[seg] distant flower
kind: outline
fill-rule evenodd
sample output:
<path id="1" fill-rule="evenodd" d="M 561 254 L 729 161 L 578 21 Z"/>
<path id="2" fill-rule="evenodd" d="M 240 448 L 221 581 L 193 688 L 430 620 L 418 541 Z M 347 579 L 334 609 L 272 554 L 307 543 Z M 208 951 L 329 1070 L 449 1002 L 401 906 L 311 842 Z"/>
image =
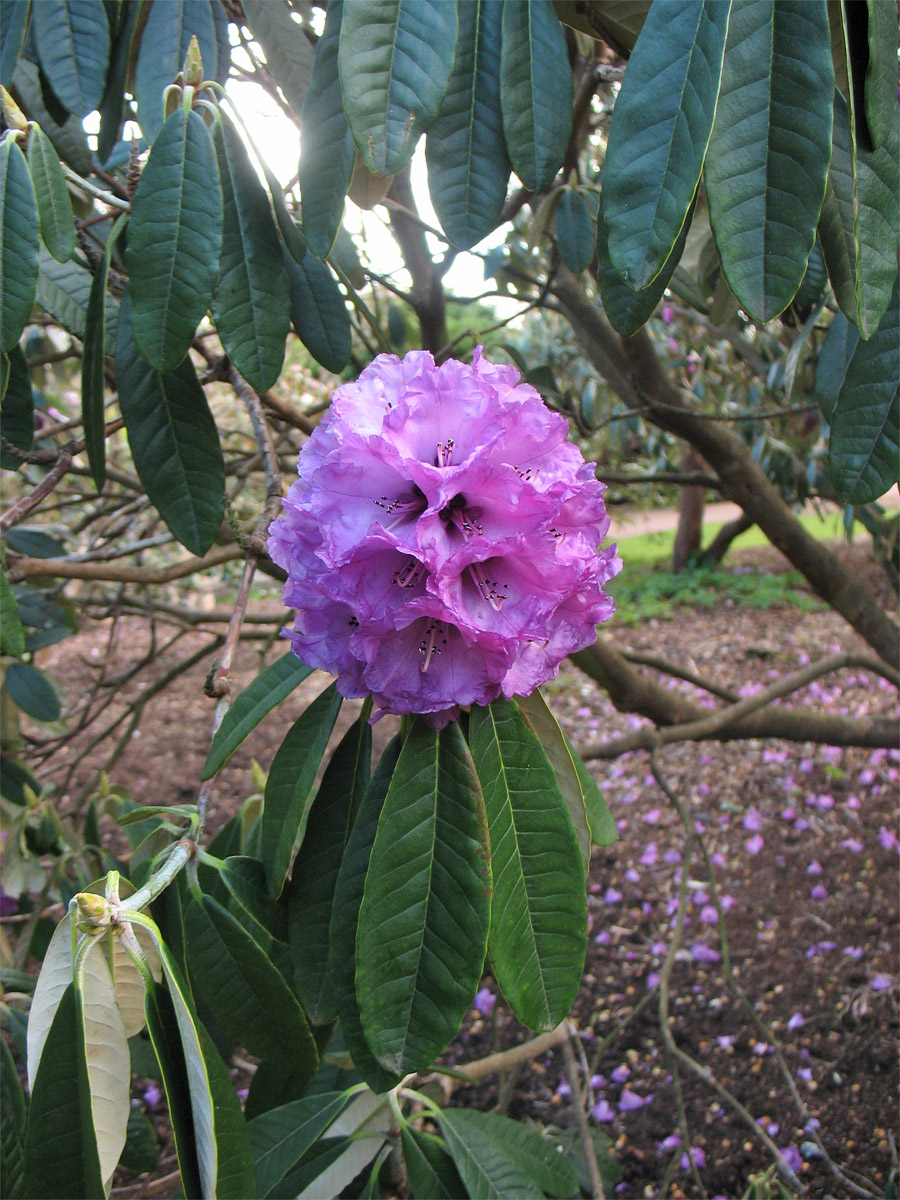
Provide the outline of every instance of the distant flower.
<path id="1" fill-rule="evenodd" d="M 792 1143 L 787 1146 L 781 1148 L 781 1154 L 788 1166 L 792 1171 L 796 1172 L 801 1168 L 803 1161 L 799 1151 Z"/>
<path id="2" fill-rule="evenodd" d="M 611 1079 L 617 1083 L 622 1084 L 629 1078 L 631 1073 L 629 1068 L 623 1064 L 616 1068 L 611 1073 Z"/>
<path id="3" fill-rule="evenodd" d="M 822 872 L 821 864 L 816 860 L 812 860 L 806 869 L 806 873 L 812 875 L 820 875 Z"/>
<path id="4" fill-rule="evenodd" d="M 659 1148 L 661 1152 L 670 1153 L 680 1148 L 682 1143 L 680 1135 L 674 1133 L 663 1139 L 659 1144 Z"/>
<path id="5" fill-rule="evenodd" d="M 621 902 L 623 898 L 623 894 L 611 886 L 607 888 L 607 889 L 603 897 L 604 902 L 608 904 L 616 904 Z"/>
<path id="6" fill-rule="evenodd" d="M 706 905 L 701 909 L 700 916 L 701 923 L 711 925 L 717 925 L 718 921 L 718 913 L 716 909 L 713 905 Z"/>
<path id="7" fill-rule="evenodd" d="M 674 310 L 671 305 L 665 304 L 662 309 L 661 314 L 663 322 L 667 325 L 671 325 L 675 318 Z"/>
<path id="8" fill-rule="evenodd" d="M 451 359 L 437 365 L 426 351 L 378 356 L 355 381 L 337 388 L 328 414 L 301 449 L 298 478 L 269 537 L 269 554 L 289 574 L 282 599 L 297 612 L 290 636 L 293 651 L 307 663 L 337 675 L 340 694 L 354 698 L 372 692 L 380 712 L 420 713 L 437 729 L 459 716 L 459 706 L 527 693 L 556 674 L 564 656 L 593 642 L 597 624 L 610 618 L 615 605 L 602 588 L 621 568 L 613 547 L 597 550 L 609 527 L 601 483 L 568 436 L 566 419 L 551 412 L 513 366 L 490 364 L 477 347 L 471 366 Z"/>
<path id="9" fill-rule="evenodd" d="M 604 1097 L 592 1106 L 592 1113 L 596 1121 L 600 1123 L 607 1123 L 613 1121 L 615 1117 L 615 1111 Z"/>
<path id="10" fill-rule="evenodd" d="M 879 991 L 888 990 L 893 986 L 892 981 L 889 977 L 882 973 L 878 973 L 870 982 L 870 986 L 872 990 Z"/>
<path id="11" fill-rule="evenodd" d="M 480 989 L 476 994 L 473 1004 L 477 1011 L 484 1016 L 490 1016 L 493 1011 L 496 1001 L 496 995 L 486 986 Z"/>
<path id="12" fill-rule="evenodd" d="M 900 842 L 894 832 L 881 824 L 877 837 L 879 844 L 884 850 L 895 850 L 900 848 Z"/>
<path id="13" fill-rule="evenodd" d="M 801 1013 L 795 1012 L 790 1018 L 787 1023 L 787 1028 L 792 1031 L 802 1027 L 805 1025 L 805 1021 Z"/>
<path id="14" fill-rule="evenodd" d="M 846 839 L 841 842 L 842 847 L 853 853 L 861 853 L 865 847 L 860 839 L 851 837 Z"/>
<path id="15" fill-rule="evenodd" d="M 829 894 L 827 888 L 820 884 L 816 884 L 811 890 L 810 894 L 812 899 L 819 900 L 823 900 L 827 898 Z"/>
<path id="16" fill-rule="evenodd" d="M 143 1095 L 143 1099 L 148 1108 L 152 1109 L 159 1105 L 162 1099 L 162 1093 L 159 1087 L 154 1083 L 150 1081 L 144 1090 Z"/>
<path id="17" fill-rule="evenodd" d="M 764 839 L 758 832 L 746 841 L 745 847 L 750 854 L 755 855 L 761 852 L 764 846 Z"/>
<path id="18" fill-rule="evenodd" d="M 680 1165 L 683 1170 L 689 1170 L 692 1164 L 699 1169 L 703 1169 L 706 1164 L 706 1160 L 705 1153 L 702 1148 L 696 1147 L 689 1147 L 687 1152 L 683 1154 L 680 1160 Z"/>
<path id="19" fill-rule="evenodd" d="M 749 832 L 758 832 L 762 826 L 762 818 L 757 810 L 751 808 L 744 816 L 742 820 L 743 828 Z"/>
<path id="20" fill-rule="evenodd" d="M 720 961 L 721 955 L 711 947 L 702 942 L 695 942 L 691 948 L 691 955 L 694 961 L 704 963 L 716 963 Z"/>
<path id="21" fill-rule="evenodd" d="M 641 864 L 646 866 L 653 865 L 657 861 L 658 855 L 657 845 L 655 841 L 651 841 L 647 845 L 639 860 Z"/>
<path id="22" fill-rule="evenodd" d="M 619 1109 L 623 1112 L 633 1111 L 643 1107 L 645 1103 L 645 1099 L 633 1092 L 628 1088 L 624 1088 L 619 1099 Z"/>

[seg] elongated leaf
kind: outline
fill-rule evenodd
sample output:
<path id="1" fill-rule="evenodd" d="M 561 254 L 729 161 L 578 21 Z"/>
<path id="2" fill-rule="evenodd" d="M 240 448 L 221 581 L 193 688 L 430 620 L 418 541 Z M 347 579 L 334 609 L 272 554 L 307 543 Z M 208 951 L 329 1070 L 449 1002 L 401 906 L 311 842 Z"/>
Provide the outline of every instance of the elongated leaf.
<path id="1" fill-rule="evenodd" d="M 235 855 L 227 858 L 219 874 L 232 903 L 229 907 L 260 945 L 267 946 L 273 938 L 286 943 L 288 935 L 287 913 L 283 905 L 271 899 L 268 893 L 265 868 L 258 859 L 242 855 Z"/>
<path id="2" fill-rule="evenodd" d="M 64 262 L 70 258 L 75 248 L 74 216 L 64 176 L 57 153 L 50 140 L 37 125 L 30 130 L 27 159 L 38 210 L 41 237 L 48 250 L 57 261 Z"/>
<path id="3" fill-rule="evenodd" d="M 366 4 L 346 5 L 340 26 L 339 67 L 345 112 L 356 146 L 369 169 L 385 176 L 398 172 L 410 159 L 419 137 L 434 121 L 447 88 L 454 55 L 458 29 L 457 6 L 452 0 L 371 0 Z"/>
<path id="4" fill-rule="evenodd" d="M 30 315 L 35 296 L 38 272 L 38 216 L 32 183 L 25 158 L 15 138 L 8 133 L 0 143 L 0 351 L 7 352 L 15 346 Z"/>
<path id="5" fill-rule="evenodd" d="M 281 4 L 272 4 L 264 0 L 248 0 L 242 7 L 255 39 L 263 49 L 268 69 L 296 114 L 300 114 L 312 74 L 314 51 L 300 24 L 294 21 L 287 7 Z"/>
<path id="6" fill-rule="evenodd" d="M 42 68 L 59 100 L 70 113 L 83 118 L 98 106 L 103 93 L 109 57 L 109 31 L 106 10 L 103 0 L 40 0 L 33 8 L 33 30 Z"/>
<path id="7" fill-rule="evenodd" d="M 573 189 L 567 188 L 562 191 L 555 213 L 555 224 L 557 243 L 562 260 L 571 271 L 579 273 L 587 269 L 594 256 L 595 250 L 595 236 L 594 225 L 590 210 L 583 196 Z"/>
<path id="8" fill-rule="evenodd" d="M 446 1137 L 450 1129 L 455 1140 L 465 1139 L 471 1147 L 487 1140 L 491 1141 L 515 1163 L 544 1192 L 553 1197 L 570 1197 L 578 1194 L 579 1188 L 577 1175 L 569 1162 L 559 1151 L 555 1143 L 545 1138 L 537 1131 L 501 1115 L 449 1107 L 442 1112 L 440 1123 Z"/>
<path id="9" fill-rule="evenodd" d="M 268 873 L 270 894 L 276 899 L 281 893 L 295 846 L 302 841 L 309 810 L 309 803 L 317 772 L 341 704 L 341 699 L 332 683 L 306 710 L 287 734 L 272 763 L 266 787 L 261 831 L 262 855 Z"/>
<path id="10" fill-rule="evenodd" d="M 30 5 L 30 0 L 7 0 L 4 6 L 3 20 L 0 24 L 0 85 L 9 88 L 24 43 Z"/>
<path id="11" fill-rule="evenodd" d="M 405 1124 L 401 1128 L 401 1138 L 405 1167 L 409 1179 L 410 1195 L 417 1200 L 452 1200 L 465 1194 L 465 1189 L 444 1141 L 432 1135 L 418 1130 L 411 1125 Z"/>
<path id="12" fill-rule="evenodd" d="M 216 1200 L 244 1200 L 254 1194 L 254 1168 L 247 1126 L 228 1068 L 220 1057 L 208 1032 L 200 1024 L 201 1044 L 213 1106 L 217 1159 Z"/>
<path id="13" fill-rule="evenodd" d="M 566 743 L 569 749 L 581 786 L 590 829 L 592 843 L 599 846 L 608 846 L 613 844 L 619 839 L 616 823 L 596 782 L 578 753 L 566 738 Z"/>
<path id="14" fill-rule="evenodd" d="M 163 92 L 182 70 L 192 35 L 197 37 L 204 70 L 204 78 L 224 82 L 228 72 L 229 60 L 226 17 L 219 0 L 191 0 L 190 3 L 152 3 L 141 41 L 136 70 L 135 91 L 141 128 L 148 141 L 153 142 L 163 125 Z"/>
<path id="15" fill-rule="evenodd" d="M 565 1016 L 577 993 L 586 949 L 587 918 L 584 867 L 572 823 L 554 773 L 540 742 L 524 721 L 515 702 L 496 701 L 489 707 L 472 708 L 469 739 L 488 810 L 494 889 L 489 950 L 496 980 L 517 1016 L 532 1029 L 551 1029 Z"/>
<path id="16" fill-rule="evenodd" d="M 110 967 L 116 1002 L 122 1017 L 126 1037 L 130 1038 L 140 1033 L 146 1024 L 145 1001 L 145 985 L 141 973 L 121 943 L 120 937 L 110 936 Z M 158 981 L 162 975 L 162 968 L 155 941 L 148 930 L 139 925 L 133 925 L 132 929 L 143 951 L 153 978 Z"/>
<path id="17" fill-rule="evenodd" d="M 87 175 L 91 169 L 91 152 L 81 119 L 69 114 L 61 124 L 52 115 L 46 104 L 42 91 L 39 69 L 36 63 L 21 57 L 16 68 L 12 83 L 18 99 L 30 118 L 38 123 L 50 139 L 62 159 L 81 175 Z M 65 115 L 57 112 L 57 116 Z"/>
<path id="18" fill-rule="evenodd" d="M 165 1090 L 183 1191 L 188 1200 L 211 1194 L 203 1191 L 192 1112 L 191 1093 L 185 1052 L 182 1044 L 177 1016 L 168 987 L 160 982 L 147 990 L 146 1003 L 147 1024 Z M 211 1098 L 204 1107 L 210 1117 L 209 1130 L 212 1131 Z M 198 1041 L 194 1049 L 195 1055 L 199 1047 Z"/>
<path id="19" fill-rule="evenodd" d="M 834 80 L 825 0 L 744 0 L 732 8 L 718 106 L 704 169 L 711 224 L 726 280 L 742 306 L 759 321 L 769 320 L 788 306 L 803 279 L 825 193 L 831 139 Z"/>
<path id="20" fill-rule="evenodd" d="M 180 108 L 170 116 L 157 137 L 142 175 L 133 203 L 126 254 L 132 302 L 132 330 L 135 342 L 146 360 L 159 371 L 171 371 L 188 353 L 197 326 L 209 307 L 217 275 L 222 239 L 222 194 L 214 148 L 207 128 L 198 113 Z"/>
<path id="21" fill-rule="evenodd" d="M 325 1093 L 291 1102 L 269 1111 L 251 1120 L 248 1125 L 250 1144 L 255 1166 L 256 1195 L 260 1197 L 285 1194 L 280 1187 L 286 1176 L 294 1170 L 301 1159 L 347 1105 L 355 1092 L 351 1091 Z"/>
<path id="22" fill-rule="evenodd" d="M 868 20 L 868 62 L 864 83 L 865 116 L 873 147 L 877 150 L 888 141 L 897 123 L 897 23 L 895 9 L 877 0 L 866 0 Z"/>
<path id="23" fill-rule="evenodd" d="M 338 54 L 343 0 L 335 0 L 328 5 L 324 29 L 316 47 L 310 87 L 303 104 L 301 122 L 302 137 L 299 177 L 303 209 L 303 227 L 311 252 L 321 258 L 326 257 L 331 250 L 343 215 L 345 196 L 349 186 L 354 164 L 355 148 L 343 107 L 338 65 Z"/>
<path id="24" fill-rule="evenodd" d="M 39 1068 L 34 1079 L 25 1135 L 25 1180 L 27 1196 L 80 1200 L 106 1200 L 93 1126 L 80 997 L 71 981 L 63 991 L 47 1034 Z"/>
<path id="25" fill-rule="evenodd" d="M 121 305 L 118 327 L 116 362 L 120 406 L 136 468 L 149 497 L 177 539 L 195 554 L 202 555 L 209 549 L 220 526 L 224 510 L 224 464 L 216 425 L 189 357 L 172 371 L 160 374 L 146 363 L 131 338 L 131 303 L 127 294 Z"/>
<path id="26" fill-rule="evenodd" d="M 38 721 L 54 721 L 59 717 L 61 709 L 59 697 L 47 676 L 29 664 L 16 662 L 10 664 L 6 670 L 5 685 L 8 696 L 23 711 Z"/>
<path id="27" fill-rule="evenodd" d="M 505 200 L 511 166 L 505 144 L 500 101 L 500 59 L 502 6 L 487 0 L 468 0 L 459 6 L 459 30 L 455 62 L 439 115 L 425 139 L 430 197 L 444 231 L 455 245 L 468 250 L 495 227 Z"/>
<path id="28" fill-rule="evenodd" d="M 130 1056 L 122 1017 L 116 1002 L 116 996 L 106 959 L 99 941 L 95 941 L 81 957 L 75 981 L 80 1000 L 84 1047 L 89 1083 L 89 1097 L 101 1176 L 105 1180 L 110 1180 L 125 1144 L 130 1094 Z"/>
<path id="29" fill-rule="evenodd" d="M 355 989 L 356 951 L 359 914 L 370 857 L 385 799 L 401 750 L 401 738 L 395 737 L 384 750 L 356 817 L 341 864 L 335 888 L 330 927 L 330 947 L 328 973 L 337 996 L 343 1039 L 357 1069 L 373 1091 L 383 1092 L 399 1083 L 398 1077 L 382 1068 L 372 1054 L 363 1034 Z"/>
<path id="30" fill-rule="evenodd" d="M 831 424 L 850 360 L 858 344 L 860 335 L 858 329 L 840 312 L 835 314 L 824 343 L 819 353 L 816 366 L 815 393 L 826 421 Z"/>
<path id="31" fill-rule="evenodd" d="M 387 1102 L 367 1089 L 355 1097 L 350 1104 L 329 1127 L 327 1139 L 313 1147 L 308 1157 L 313 1159 L 317 1149 L 330 1143 L 336 1147 L 344 1143 L 338 1156 L 322 1155 L 318 1161 L 292 1175 L 289 1180 L 288 1195 L 298 1195 L 298 1200 L 319 1200 L 323 1196 L 339 1196 L 376 1156 L 387 1139 L 389 1127 L 389 1112 Z"/>
<path id="32" fill-rule="evenodd" d="M 503 6 L 500 75 L 500 96 L 504 135 L 513 169 L 526 188 L 534 192 L 548 190 L 562 163 L 571 133 L 572 78 L 562 30 L 550 0 L 508 0 Z"/>
<path id="33" fill-rule="evenodd" d="M 302 1069 L 317 1061 L 316 1046 L 300 1006 L 271 960 L 241 924 L 224 908 L 209 896 L 190 905 L 184 917 L 192 976 L 217 1019 L 231 1036 L 253 1054 L 270 1061 L 290 1063 Z"/>
<path id="34" fill-rule="evenodd" d="M 212 778 L 265 716 L 294 690 L 313 671 L 292 653 L 288 652 L 266 668 L 237 697 L 222 722 L 212 742 L 202 776 L 204 780 Z"/>
<path id="35" fill-rule="evenodd" d="M 843 313 L 855 324 L 857 320 L 856 279 L 856 246 L 854 236 L 853 149 L 850 134 L 847 104 L 840 92 L 835 88 L 833 103 L 832 151 L 825 196 L 818 226 L 818 235 L 833 291 Z"/>
<path id="36" fill-rule="evenodd" d="M 337 878 L 352 822 L 369 782 L 371 753 L 371 728 L 364 717 L 360 717 L 348 731 L 335 751 L 327 768 L 311 810 L 304 838 L 295 860 L 287 898 L 291 947 L 295 968 L 296 988 L 311 1021 L 316 1024 L 325 1024 L 338 1016 L 337 996 L 328 972 L 330 924 Z"/>
<path id="37" fill-rule="evenodd" d="M 126 1144 L 119 1163 L 130 1170 L 140 1173 L 155 1171 L 159 1162 L 160 1152 L 155 1128 L 145 1113 L 138 1107 L 131 1107 L 128 1116 Z"/>
<path id="38" fill-rule="evenodd" d="M 456 723 L 437 733 L 417 718 L 406 739 L 386 797 L 370 859 L 357 930 L 357 999 L 367 1042 L 382 1065 L 398 1074 L 423 1069 L 441 1052 L 458 1029 L 480 981 L 489 919 L 490 870 L 487 859 L 487 833 L 482 797 L 468 750 Z"/>
<path id="39" fill-rule="evenodd" d="M 118 20 L 111 20 L 110 26 L 111 44 L 109 65 L 104 93 L 99 106 L 100 126 L 97 141 L 97 158 L 101 164 L 107 166 L 118 141 L 122 130 L 125 101 L 126 82 L 129 64 L 132 58 L 132 44 L 141 18 L 147 15 L 144 3 L 139 1 L 118 6 Z"/>
<path id="40" fill-rule="evenodd" d="M 85 339 L 87 325 L 89 300 L 94 277 L 90 271 L 73 259 L 63 264 L 56 262 L 46 250 L 42 249 L 40 255 L 40 274 L 38 278 L 36 298 L 38 304 L 70 332 L 81 340 Z M 109 355 L 115 353 L 119 304 L 108 291 L 105 297 L 106 314 L 105 323 L 105 353 Z"/>
<path id="41" fill-rule="evenodd" d="M 14 1060 L 5 1040 L 0 1039 L 0 1193 L 8 1200 L 24 1200 L 25 1194 L 24 1163 L 24 1138 L 26 1119 L 26 1108 L 24 1095 Z"/>
<path id="42" fill-rule="evenodd" d="M 878 150 L 870 152 L 856 142 L 854 160 L 854 239 L 857 251 L 856 267 L 857 322 L 864 338 L 869 337 L 878 329 L 889 304 L 895 283 L 898 248 L 900 244 L 900 212 L 896 199 L 900 191 L 900 123 L 895 119 L 888 129 L 886 138 Z"/>
<path id="43" fill-rule="evenodd" d="M 850 359 L 832 418 L 829 463 L 833 481 L 838 495 L 845 503 L 864 504 L 875 500 L 897 482 L 900 471 L 900 383 L 898 379 L 897 352 L 900 336 L 900 282 L 895 282 L 891 302 L 877 331 L 867 340 L 858 343 Z"/>
<path id="44" fill-rule="evenodd" d="M 30 373 L 21 346 L 15 345 L 6 356 L 6 384 L 0 408 L 0 422 L 4 438 L 23 451 L 31 450 L 34 437 L 34 406 Z M 22 461 L 4 446 L 0 450 L 0 466 L 15 471 Z"/>
<path id="45" fill-rule="evenodd" d="M 469 1114 L 476 1117 L 476 1121 L 466 1123 L 464 1110 L 448 1108 L 441 1110 L 437 1117 L 454 1163 L 465 1185 L 467 1194 L 475 1200 L 541 1200 L 544 1194 L 541 1188 L 495 1139 L 477 1119 L 480 1114 Z"/>
<path id="46" fill-rule="evenodd" d="M 17 602 L 7 579 L 5 570 L 0 569 L 0 653 L 18 658 L 25 652 L 25 639 L 24 630 L 18 612 Z"/>
<path id="47" fill-rule="evenodd" d="M 106 476 L 106 451 L 104 409 L 105 385 L 106 312 L 106 299 L 111 250 L 107 248 L 101 256 L 95 271 L 88 302 L 82 364 L 82 415 L 86 450 L 93 480 L 98 492 L 102 490 Z"/>
<path id="48" fill-rule="evenodd" d="M 613 114 L 603 175 L 604 210 L 609 234 L 609 255 L 622 280 L 635 289 L 645 288 L 662 269 L 683 226 L 697 187 L 715 115 L 730 6 L 728 0 L 674 0 L 651 6 L 631 56 Z"/>
<path id="49" fill-rule="evenodd" d="M 347 363 L 350 352 L 350 322 L 343 296 L 329 268 L 317 259 L 308 255 L 300 264 L 285 253 L 284 262 L 288 273 L 290 292 L 291 321 L 300 339 L 316 360 L 328 370 L 339 373 Z"/>
<path id="50" fill-rule="evenodd" d="M 288 282 L 276 229 L 270 212 L 269 201 L 252 166 L 242 140 L 230 124 L 224 120 L 216 129 L 215 143 L 223 192 L 223 237 L 218 279 L 212 299 L 212 314 L 225 349 L 239 373 L 258 391 L 265 391 L 274 384 L 280 374 L 290 322 Z"/>

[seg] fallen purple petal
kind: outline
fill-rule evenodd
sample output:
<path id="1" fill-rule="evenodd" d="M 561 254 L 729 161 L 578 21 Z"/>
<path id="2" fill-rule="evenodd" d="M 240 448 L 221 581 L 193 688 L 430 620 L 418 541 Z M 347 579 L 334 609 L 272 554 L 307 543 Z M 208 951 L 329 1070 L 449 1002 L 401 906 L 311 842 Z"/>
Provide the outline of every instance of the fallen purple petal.
<path id="1" fill-rule="evenodd" d="M 645 1099 L 633 1092 L 629 1088 L 624 1088 L 620 1096 L 618 1106 L 620 1111 L 624 1112 L 633 1111 L 643 1107 L 645 1103 Z"/>

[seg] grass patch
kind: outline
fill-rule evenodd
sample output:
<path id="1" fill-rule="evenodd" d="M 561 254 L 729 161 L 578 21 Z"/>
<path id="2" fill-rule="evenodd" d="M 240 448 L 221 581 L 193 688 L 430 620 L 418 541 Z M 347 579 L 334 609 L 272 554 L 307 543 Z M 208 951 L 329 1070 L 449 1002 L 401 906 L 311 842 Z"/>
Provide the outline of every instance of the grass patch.
<path id="1" fill-rule="evenodd" d="M 802 576 L 794 571 L 772 574 L 752 568 L 694 567 L 677 573 L 645 563 L 636 567 L 631 564 L 606 587 L 617 603 L 616 621 L 620 624 L 631 625 L 650 619 L 672 619 L 677 608 L 711 609 L 719 605 L 765 610 L 778 606 L 791 606 L 804 611 L 824 610 L 825 605 L 807 591 Z"/>

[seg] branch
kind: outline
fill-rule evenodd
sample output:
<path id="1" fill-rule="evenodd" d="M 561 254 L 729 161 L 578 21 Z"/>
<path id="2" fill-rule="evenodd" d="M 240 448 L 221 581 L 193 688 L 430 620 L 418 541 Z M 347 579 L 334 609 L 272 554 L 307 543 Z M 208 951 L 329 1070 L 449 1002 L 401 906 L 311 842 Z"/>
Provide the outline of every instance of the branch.
<path id="1" fill-rule="evenodd" d="M 155 569 L 147 567 L 114 567 L 98 562 L 73 562 L 62 559 L 43 559 L 23 557 L 11 562 L 7 573 L 10 582 L 18 582 L 24 579 L 44 576 L 114 582 L 145 584 L 163 584 L 243 557 L 244 551 L 236 544 L 215 548 L 202 557 L 193 557 L 165 568 Z"/>
<path id="2" fill-rule="evenodd" d="M 73 450 L 71 445 L 64 448 L 56 455 L 54 464 L 40 483 L 27 495 L 21 498 L 6 510 L 0 519 L 0 532 L 5 532 L 13 526 L 39 505 L 43 499 L 57 487 L 71 466 Z"/>

